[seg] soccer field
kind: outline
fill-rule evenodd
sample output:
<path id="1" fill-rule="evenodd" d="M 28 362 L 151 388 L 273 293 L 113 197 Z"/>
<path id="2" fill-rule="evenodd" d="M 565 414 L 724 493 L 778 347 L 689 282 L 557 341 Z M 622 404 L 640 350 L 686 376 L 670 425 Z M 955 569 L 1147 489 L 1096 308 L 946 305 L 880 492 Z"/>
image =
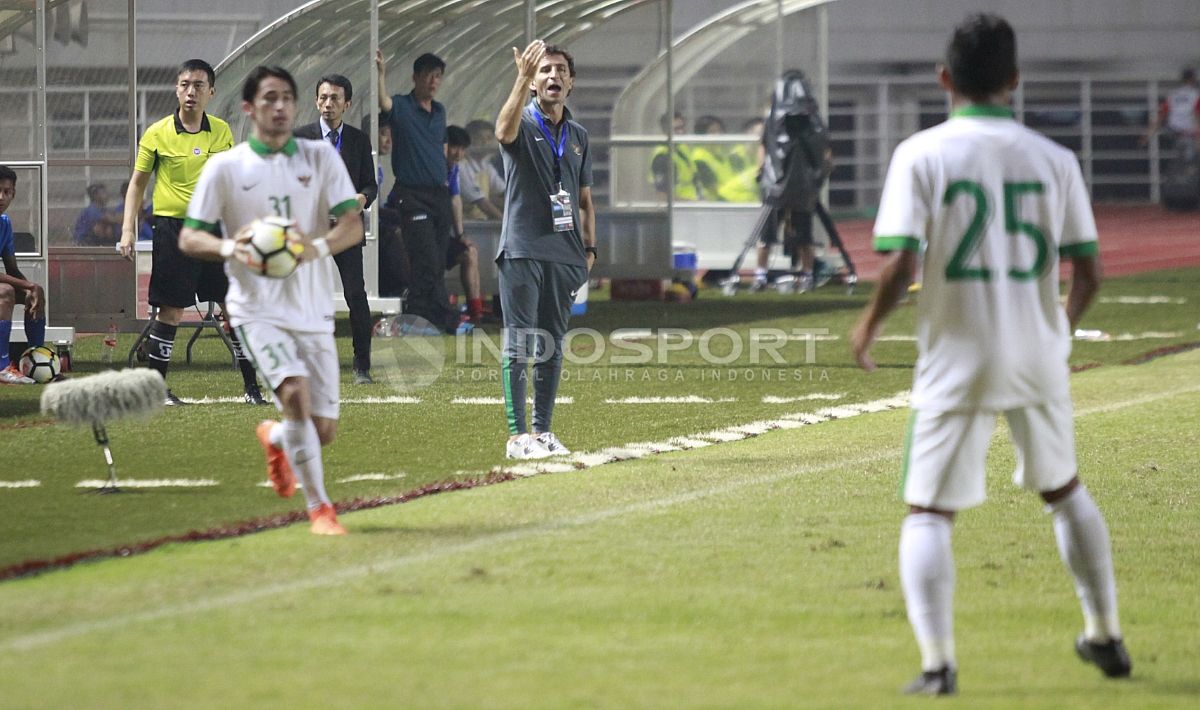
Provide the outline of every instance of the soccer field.
<path id="1" fill-rule="evenodd" d="M 895 548 L 903 508 L 895 495 L 905 414 L 893 397 L 907 388 L 914 347 L 902 339 L 880 345 L 881 370 L 869 376 L 850 367 L 843 339 L 818 342 L 815 381 L 700 380 L 693 372 L 712 369 L 694 351 L 673 352 L 666 365 L 592 367 L 639 371 L 633 380 L 564 383 L 560 430 L 583 468 L 343 514 L 347 539 L 315 539 L 302 524 L 214 542 L 168 545 L 129 559 L 108 559 L 0 584 L 0 668 L 6 707 L 803 707 L 888 706 L 906 702 L 896 691 L 919 666 L 896 575 Z M 989 464 L 989 506 L 961 515 L 956 534 L 960 694 L 972 707 L 1192 706 L 1200 690 L 1197 612 L 1195 431 L 1200 423 L 1199 351 L 1182 352 L 1137 365 L 1121 364 L 1142 352 L 1196 341 L 1197 274 L 1179 271 L 1109 281 L 1083 327 L 1112 333 L 1110 342 L 1077 342 L 1072 364 L 1093 367 L 1074 375 L 1081 473 L 1109 519 L 1134 679 L 1113 683 L 1075 659 L 1070 644 L 1081 623 L 1070 581 L 1057 558 L 1051 525 L 1035 498 L 1007 485 L 1013 462 L 1001 428 Z M 101 460 L 87 433 L 43 424 L 30 398 L 5 398 L 0 442 L 17 478 L 40 480 L 39 487 L 0 489 L 5 565 L 255 520 L 299 507 L 258 486 L 263 464 L 249 430 L 262 413 L 240 404 L 197 405 L 112 429 L 123 477 L 213 478 L 213 487 L 140 489 L 120 496 L 90 496 L 74 485 L 102 474 Z M 418 394 L 418 404 L 346 404 L 342 436 L 329 452 L 332 481 L 372 472 L 403 477 L 331 484 L 336 500 L 394 496 L 438 480 L 477 480 L 504 467 L 500 405 L 453 404 L 455 398 L 498 397 L 495 383 L 449 379 L 450 363 L 441 381 Z M 598 305 L 577 324 L 602 331 L 647 324 L 696 330 L 716 322 L 746 335 L 754 328 L 825 328 L 842 337 L 865 297 L 828 293 L 815 298 L 742 298 L 683 307 Z M 179 369 L 177 391 L 186 398 L 234 394 L 238 382 L 212 349 L 202 365 Z M 803 343 L 795 343 L 784 370 L 809 369 Z M 641 371 L 689 372 L 682 381 L 641 381 Z M 911 334 L 911 309 L 903 310 L 887 333 Z M 379 395 L 378 389 L 345 387 L 346 399 Z"/>

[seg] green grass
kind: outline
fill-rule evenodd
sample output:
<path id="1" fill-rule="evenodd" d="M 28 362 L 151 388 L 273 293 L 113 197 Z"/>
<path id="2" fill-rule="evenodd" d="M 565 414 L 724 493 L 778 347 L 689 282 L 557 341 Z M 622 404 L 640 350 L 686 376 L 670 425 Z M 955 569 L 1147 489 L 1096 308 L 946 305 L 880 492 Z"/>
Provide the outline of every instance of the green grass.
<path id="1" fill-rule="evenodd" d="M 657 441 L 840 403 L 874 400 L 909 388 L 915 346 L 909 342 L 880 342 L 875 352 L 881 368 L 869 377 L 852 365 L 844 337 L 866 300 L 866 288 L 851 297 L 832 285 L 815 294 L 797 296 L 759 295 L 725 299 L 710 289 L 693 305 L 598 301 L 571 325 L 608 334 L 619 328 L 681 328 L 698 335 L 711 328 L 727 328 L 743 336 L 753 329 L 824 329 L 841 340 L 816 342 L 815 357 L 809 359 L 804 342 L 790 342 L 780 350 L 781 364 L 764 354 L 755 365 L 748 348 L 731 364 L 708 364 L 696 343 L 661 362 L 629 366 L 616 358 L 631 353 L 610 347 L 595 365 L 568 364 L 559 396 L 575 400 L 556 409 L 555 430 L 569 446 L 586 452 L 637 441 Z M 107 548 L 297 509 L 299 500 L 282 500 L 255 485 L 264 478 L 262 459 L 252 432 L 257 421 L 275 410 L 236 404 L 197 406 L 168 410 L 149 422 L 122 422 L 109 427 L 119 473 L 124 478 L 214 478 L 221 484 L 213 488 L 144 490 L 117 496 L 93 496 L 74 487 L 80 479 L 105 477 L 104 461 L 89 432 L 51 425 L 36 412 L 41 387 L 5 388 L 0 399 L 0 456 L 5 462 L 4 480 L 39 479 L 40 489 L 0 489 L 0 566 L 98 548 Z M 502 407 L 450 404 L 453 397 L 500 397 L 498 369 L 493 358 L 458 363 L 453 339 L 446 338 L 447 360 L 441 379 L 418 394 L 421 404 L 343 404 L 338 439 L 325 453 L 330 492 L 337 499 L 390 495 L 448 478 L 479 476 L 501 464 L 506 433 Z M 1173 331 L 1180 335 L 1168 339 L 1076 344 L 1071 362 L 1113 364 L 1158 346 L 1197 340 L 1195 303 L 1200 302 L 1200 278 L 1195 270 L 1159 273 L 1108 281 L 1102 293 L 1104 297 L 1160 295 L 1186 302 L 1161 305 L 1097 304 L 1082 326 L 1113 332 Z M 184 365 L 182 341 L 170 377 L 171 387 L 183 397 L 239 396 L 241 382 L 220 345 L 212 339 L 199 342 L 196 364 Z M 606 405 L 607 398 L 686 396 L 710 397 L 712 404 Z M 99 369 L 99 337 L 85 337 L 77 344 L 76 366 L 84 373 Z M 387 385 L 357 386 L 343 381 L 343 398 L 395 395 Z M 888 324 L 886 334 L 912 334 L 913 308 L 902 308 Z M 816 393 L 845 395 L 841 400 L 767 404 L 763 396 L 798 397 Z M 340 479 L 365 472 L 404 476 L 383 482 L 336 483 Z M 710 350 L 719 358 L 729 353 L 729 337 L 713 338 Z M 594 342 L 583 337 L 574 343 L 574 356 L 591 355 Z M 340 337 L 344 363 L 349 361 L 349 337 Z M 389 342 L 376 341 L 377 364 Z M 116 353 L 123 354 L 133 338 L 126 335 Z"/>
<path id="2" fill-rule="evenodd" d="M 301 525 L 225 542 L 169 546 L 139 557 L 81 565 L 65 571 L 0 584 L 0 670 L 6 707 L 176 708 L 271 707 L 557 708 L 562 707 L 927 707 L 928 701 L 900 697 L 897 691 L 919 664 L 898 588 L 894 550 L 903 509 L 895 494 L 905 411 L 887 411 L 574 473 L 545 476 L 343 516 L 352 534 L 345 539 L 315 539 Z M 989 459 L 989 504 L 961 515 L 954 534 L 958 576 L 956 610 L 961 696 L 955 703 L 971 707 L 1192 707 L 1200 690 L 1196 558 L 1198 483 L 1194 463 L 1195 432 L 1200 421 L 1199 351 L 1132 367 L 1101 368 L 1073 377 L 1081 472 L 1112 527 L 1124 629 L 1136 665 L 1132 681 L 1112 683 L 1075 659 L 1069 645 L 1081 622 L 1071 585 L 1055 552 L 1051 524 L 1033 496 L 1011 488 L 1012 455 L 1000 430 Z M 161 503 L 156 493 L 135 503 Z"/>

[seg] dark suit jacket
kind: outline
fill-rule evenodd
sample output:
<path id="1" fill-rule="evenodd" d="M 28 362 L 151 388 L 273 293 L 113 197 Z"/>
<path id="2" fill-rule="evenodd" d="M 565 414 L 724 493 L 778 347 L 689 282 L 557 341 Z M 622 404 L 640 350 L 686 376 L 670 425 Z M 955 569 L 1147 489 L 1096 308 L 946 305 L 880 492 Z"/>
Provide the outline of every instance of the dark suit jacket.
<path id="1" fill-rule="evenodd" d="M 372 157 L 372 147 L 369 137 L 359 129 L 343 122 L 341 152 L 341 156 L 345 164 L 355 190 L 366 197 L 366 207 L 370 206 L 377 197 L 378 187 Z M 294 129 L 294 135 L 299 138 L 325 140 L 319 121 Z"/>

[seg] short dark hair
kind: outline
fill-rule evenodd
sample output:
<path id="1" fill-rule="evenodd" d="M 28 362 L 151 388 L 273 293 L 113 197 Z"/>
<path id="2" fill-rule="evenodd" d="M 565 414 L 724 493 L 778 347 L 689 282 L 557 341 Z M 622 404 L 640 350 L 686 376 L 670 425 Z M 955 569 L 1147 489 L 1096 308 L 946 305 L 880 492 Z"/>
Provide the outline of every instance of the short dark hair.
<path id="1" fill-rule="evenodd" d="M 660 126 L 664 131 L 669 133 L 673 132 L 674 120 L 684 120 L 684 115 L 679 111 L 675 111 L 673 115 L 665 113 L 661 115 L 659 120 Z"/>
<path id="2" fill-rule="evenodd" d="M 243 85 L 242 96 L 244 102 L 254 102 L 259 86 L 264 79 L 271 77 L 282 79 L 289 84 L 294 96 L 298 94 L 295 80 L 287 70 L 279 66 L 265 66 L 261 65 L 254 68 L 247 77 Z"/>
<path id="3" fill-rule="evenodd" d="M 704 115 L 697 118 L 694 125 L 694 131 L 698 134 L 703 134 L 707 133 L 709 128 L 713 126 L 719 126 L 722 131 L 724 131 L 724 125 L 720 118 L 713 115 Z"/>
<path id="4" fill-rule="evenodd" d="M 413 64 L 413 74 L 420 74 L 428 71 L 439 70 L 445 72 L 446 66 L 445 62 L 439 57 L 432 53 L 424 53 L 417 58 Z"/>
<path id="5" fill-rule="evenodd" d="M 8 180 L 12 182 L 15 188 L 17 181 L 17 174 L 13 169 L 5 165 L 0 165 L 0 181 Z"/>
<path id="6" fill-rule="evenodd" d="M 948 46 L 946 56 L 946 63 L 954 89 L 968 98 L 979 102 L 1005 88 L 1017 74 L 1015 33 L 1009 23 L 998 15 L 982 13 L 969 16 L 956 27 Z"/>
<path id="7" fill-rule="evenodd" d="M 205 72 L 210 86 L 215 88 L 215 72 L 212 66 L 207 62 L 201 59 L 190 59 L 183 62 L 179 67 L 176 76 L 178 76 L 188 72 L 199 71 Z"/>
<path id="8" fill-rule="evenodd" d="M 469 147 L 471 144 L 470 134 L 462 127 L 455 125 L 451 125 L 447 127 L 447 142 L 450 147 Z"/>
<path id="9" fill-rule="evenodd" d="M 1196 81 L 1197 78 L 1196 69 L 1188 67 L 1182 70 L 1181 75 L 1181 83 L 1191 83 Z"/>
<path id="10" fill-rule="evenodd" d="M 474 119 L 466 124 L 465 128 L 468 133 L 475 134 L 487 130 L 494 131 L 495 127 L 494 123 L 485 119 Z"/>
<path id="11" fill-rule="evenodd" d="M 107 187 L 102 183 L 92 183 L 86 187 L 86 193 L 89 200 L 94 200 L 97 194 L 102 191 L 107 192 Z"/>
<path id="12" fill-rule="evenodd" d="M 551 44 L 546 46 L 543 56 L 558 55 L 562 56 L 567 62 L 569 76 L 573 78 L 577 75 L 573 55 L 563 47 Z"/>
<path id="13" fill-rule="evenodd" d="M 342 88 L 345 94 L 344 98 L 346 102 L 350 102 L 352 99 L 353 88 L 350 80 L 345 76 L 338 74 L 329 74 L 320 78 L 315 87 L 315 93 L 319 96 L 321 85 L 327 83 Z"/>

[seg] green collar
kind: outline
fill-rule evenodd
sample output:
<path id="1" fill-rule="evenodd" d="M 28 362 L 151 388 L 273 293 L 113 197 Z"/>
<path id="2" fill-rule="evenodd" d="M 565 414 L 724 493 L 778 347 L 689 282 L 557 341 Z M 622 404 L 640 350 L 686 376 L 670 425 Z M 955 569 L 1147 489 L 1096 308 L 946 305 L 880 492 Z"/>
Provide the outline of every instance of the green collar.
<path id="1" fill-rule="evenodd" d="M 1013 112 L 1009 107 L 989 104 L 968 104 L 951 111 L 950 118 L 967 117 L 980 117 L 1013 119 L 1015 117 Z"/>
<path id="2" fill-rule="evenodd" d="M 288 142 L 281 148 L 277 150 L 272 149 L 256 138 L 252 136 L 247 140 L 250 148 L 259 155 L 264 157 L 273 153 L 281 152 L 290 157 L 296 153 L 298 148 L 294 138 L 289 138 Z"/>

